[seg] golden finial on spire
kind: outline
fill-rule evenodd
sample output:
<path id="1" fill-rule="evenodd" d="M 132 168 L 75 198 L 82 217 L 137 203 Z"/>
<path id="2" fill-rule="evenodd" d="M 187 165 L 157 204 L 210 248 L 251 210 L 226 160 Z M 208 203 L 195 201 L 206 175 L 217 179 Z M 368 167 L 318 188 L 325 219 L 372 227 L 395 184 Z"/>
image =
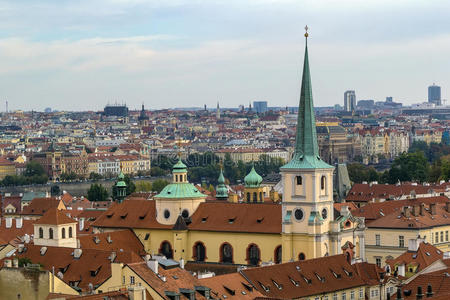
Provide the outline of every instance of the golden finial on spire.
<path id="1" fill-rule="evenodd" d="M 309 36 L 308 33 L 308 29 L 309 29 L 307 25 L 306 25 L 304 29 L 305 29 L 305 34 L 303 35 L 307 38 Z"/>

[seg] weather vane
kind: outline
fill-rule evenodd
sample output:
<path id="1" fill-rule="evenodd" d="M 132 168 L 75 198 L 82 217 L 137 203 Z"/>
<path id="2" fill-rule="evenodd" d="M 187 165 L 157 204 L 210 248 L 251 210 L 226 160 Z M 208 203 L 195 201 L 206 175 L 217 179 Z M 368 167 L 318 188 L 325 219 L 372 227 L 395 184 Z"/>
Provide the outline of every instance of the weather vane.
<path id="1" fill-rule="evenodd" d="M 308 35 L 308 29 L 309 29 L 307 25 L 306 25 L 304 29 L 305 29 L 305 34 L 304 35 L 307 39 Z"/>

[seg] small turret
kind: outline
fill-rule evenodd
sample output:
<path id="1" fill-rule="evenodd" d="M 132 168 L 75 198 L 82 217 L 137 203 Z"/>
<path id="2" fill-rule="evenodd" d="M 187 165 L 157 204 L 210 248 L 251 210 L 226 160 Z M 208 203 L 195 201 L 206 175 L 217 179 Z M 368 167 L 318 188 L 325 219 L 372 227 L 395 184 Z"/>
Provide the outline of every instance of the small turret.
<path id="1" fill-rule="evenodd" d="M 253 165 L 252 168 L 248 175 L 244 178 L 245 186 L 248 187 L 254 188 L 259 187 L 262 182 L 263 179 L 262 178 L 256 171 Z"/>
<path id="2" fill-rule="evenodd" d="M 228 189 L 225 184 L 225 179 L 223 174 L 223 170 L 221 168 L 220 174 L 218 180 L 218 184 L 216 188 L 216 198 L 219 200 L 227 200 L 228 198 Z"/>
<path id="3" fill-rule="evenodd" d="M 120 171 L 120 172 L 117 179 L 116 187 L 117 191 L 117 196 L 116 194 L 119 203 L 122 203 L 124 199 L 126 196 L 127 185 L 125 181 L 125 177 L 122 171 Z"/>
<path id="4" fill-rule="evenodd" d="M 263 179 L 256 171 L 253 165 L 252 168 L 248 175 L 244 178 L 245 186 L 244 194 L 246 203 L 247 202 L 251 202 L 256 203 L 265 201 L 264 200 L 264 196 L 263 189 L 261 186 Z"/>

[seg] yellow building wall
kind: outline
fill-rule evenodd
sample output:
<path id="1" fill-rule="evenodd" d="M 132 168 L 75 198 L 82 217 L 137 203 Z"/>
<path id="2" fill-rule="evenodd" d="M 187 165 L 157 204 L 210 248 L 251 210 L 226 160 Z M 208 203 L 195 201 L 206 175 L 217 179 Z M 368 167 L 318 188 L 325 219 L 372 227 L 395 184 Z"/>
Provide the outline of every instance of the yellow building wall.
<path id="1" fill-rule="evenodd" d="M 309 296 L 307 297 L 299 298 L 297 299 L 305 300 L 326 299 L 331 300 L 335 299 L 332 297 L 337 297 L 338 300 L 345 299 L 353 299 L 358 300 L 365 299 L 365 288 L 363 287 L 357 287 L 359 288 L 355 288 L 347 289 L 330 293 L 321 294 Z M 362 297 L 360 297 L 360 289 L 362 289 L 363 290 Z M 354 298 L 351 298 L 351 294 L 353 290 L 354 296 Z M 344 295 L 345 293 L 345 297 L 344 299 Z"/>
<path id="2" fill-rule="evenodd" d="M 58 293 L 72 295 L 80 295 L 77 291 L 72 288 L 58 277 L 50 272 L 49 273 L 49 292 L 52 293 Z"/>

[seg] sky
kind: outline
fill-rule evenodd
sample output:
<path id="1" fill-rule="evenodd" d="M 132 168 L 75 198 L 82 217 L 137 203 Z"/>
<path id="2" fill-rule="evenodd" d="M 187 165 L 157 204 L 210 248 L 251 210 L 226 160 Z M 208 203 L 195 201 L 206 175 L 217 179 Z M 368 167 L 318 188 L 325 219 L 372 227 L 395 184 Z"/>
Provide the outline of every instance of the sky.
<path id="1" fill-rule="evenodd" d="M 221 107 L 233 107 L 259 100 L 266 100 L 270 106 L 298 106 L 305 40 L 303 36 L 305 24 L 309 27 L 308 45 L 315 106 L 343 105 L 343 95 L 346 90 L 355 90 L 357 99 L 372 99 L 383 102 L 387 95 L 404 104 L 425 102 L 427 98 L 427 87 L 434 83 L 442 87 L 442 98 L 447 99 L 450 80 L 450 1 L 356 0 L 341 1 L 303 0 L 148 0 L 45 0 L 0 1 L 0 111 L 4 111 L 4 103 L 8 99 L 9 109 L 42 110 L 47 107 L 58 110 L 101 110 L 108 103 L 126 103 L 130 109 L 137 109 L 143 104 L 149 109 L 202 106 L 215 107 L 219 101 Z"/>

